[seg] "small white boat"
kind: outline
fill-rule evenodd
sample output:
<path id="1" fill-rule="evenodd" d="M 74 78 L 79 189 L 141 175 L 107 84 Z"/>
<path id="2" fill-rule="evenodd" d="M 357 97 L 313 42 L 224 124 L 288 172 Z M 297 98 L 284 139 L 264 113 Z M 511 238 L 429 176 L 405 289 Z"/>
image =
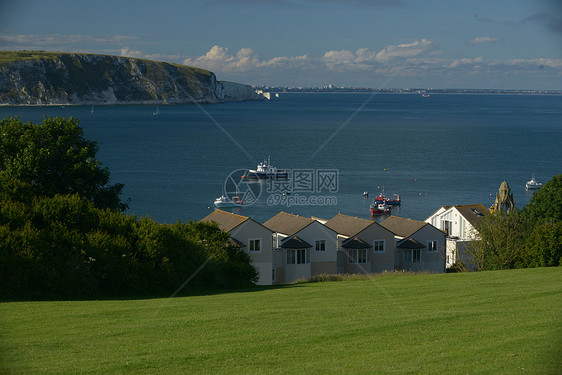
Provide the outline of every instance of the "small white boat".
<path id="1" fill-rule="evenodd" d="M 533 175 L 531 179 L 532 180 L 527 181 L 526 184 L 526 188 L 527 190 L 532 189 L 539 189 L 542 187 L 542 183 L 538 182 Z"/>
<path id="2" fill-rule="evenodd" d="M 241 206 L 243 202 L 241 196 L 233 196 L 232 199 L 231 199 L 224 195 L 214 200 L 214 206 L 218 208 L 233 207 Z"/>
<path id="3" fill-rule="evenodd" d="M 157 106 L 155 111 L 153 113 L 154 117 L 155 116 L 160 114 L 159 109 L 159 107 Z"/>
<path id="4" fill-rule="evenodd" d="M 90 113 L 93 114 L 94 114 L 94 105 L 92 105 Z"/>

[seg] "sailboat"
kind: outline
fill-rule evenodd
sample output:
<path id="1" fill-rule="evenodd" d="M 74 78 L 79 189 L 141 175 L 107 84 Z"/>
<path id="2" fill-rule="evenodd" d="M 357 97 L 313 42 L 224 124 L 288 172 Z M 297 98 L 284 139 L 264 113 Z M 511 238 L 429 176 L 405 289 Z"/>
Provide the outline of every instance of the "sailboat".
<path id="1" fill-rule="evenodd" d="M 93 114 L 94 114 L 94 105 L 92 105 L 90 113 Z"/>
<path id="2" fill-rule="evenodd" d="M 157 105 L 155 112 L 153 112 L 153 115 L 159 115 L 160 111 L 159 113 L 159 108 Z"/>

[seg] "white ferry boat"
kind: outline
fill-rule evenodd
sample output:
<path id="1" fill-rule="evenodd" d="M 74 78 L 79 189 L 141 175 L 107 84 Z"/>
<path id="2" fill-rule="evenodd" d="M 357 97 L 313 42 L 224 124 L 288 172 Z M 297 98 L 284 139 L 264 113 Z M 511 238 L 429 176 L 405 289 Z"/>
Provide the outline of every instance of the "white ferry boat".
<path id="1" fill-rule="evenodd" d="M 254 170 L 250 169 L 247 174 L 243 175 L 242 178 L 253 179 L 262 179 L 277 178 L 281 179 L 288 178 L 288 171 L 284 169 L 279 169 L 271 165 L 270 160 L 270 156 L 263 162 L 258 164 L 257 169 Z"/>

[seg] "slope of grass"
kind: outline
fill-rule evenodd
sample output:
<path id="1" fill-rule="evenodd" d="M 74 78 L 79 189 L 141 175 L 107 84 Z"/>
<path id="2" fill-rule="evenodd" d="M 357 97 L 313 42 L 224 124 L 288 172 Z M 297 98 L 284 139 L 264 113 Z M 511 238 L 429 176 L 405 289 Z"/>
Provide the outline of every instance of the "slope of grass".
<path id="1" fill-rule="evenodd" d="M 0 373 L 164 373 L 315 374 L 335 373 L 396 374 L 540 374 L 559 373 L 561 368 L 562 298 L 562 268 L 550 268 L 458 274 L 422 275 L 391 275 L 364 280 L 299 284 L 278 288 L 262 288 L 254 291 L 169 299 L 61 302 L 25 302 L 0 304 Z"/>
<path id="2" fill-rule="evenodd" d="M 62 58 L 76 56 L 98 56 L 117 57 L 111 55 L 91 54 L 64 52 L 31 51 L 30 51 L 0 51 L 0 67 L 6 66 L 11 63 L 17 61 L 31 61 L 44 59 L 45 60 L 59 60 Z M 206 76 L 210 76 L 212 73 L 204 69 L 178 64 L 135 58 L 126 58 L 132 60 L 141 61 L 148 64 L 164 66 L 167 65 L 176 67 L 183 74 L 189 78 L 193 75 Z"/>

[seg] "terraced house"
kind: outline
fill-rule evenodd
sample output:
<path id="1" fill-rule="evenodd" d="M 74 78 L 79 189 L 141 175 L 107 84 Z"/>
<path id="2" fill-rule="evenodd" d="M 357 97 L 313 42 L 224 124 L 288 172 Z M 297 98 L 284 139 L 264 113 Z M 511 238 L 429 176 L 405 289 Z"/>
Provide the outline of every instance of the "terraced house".
<path id="1" fill-rule="evenodd" d="M 284 283 L 293 281 L 300 278 L 307 278 L 311 276 L 324 273 L 333 274 L 337 273 L 337 251 L 336 232 L 314 219 L 282 212 L 281 212 L 265 222 L 264 226 L 274 232 L 274 241 L 273 268 L 274 283 Z"/>
<path id="2" fill-rule="evenodd" d="M 393 271 L 395 267 L 394 260 L 394 233 L 373 221 L 341 214 L 337 215 L 324 224 L 333 230 L 337 233 L 338 247 L 338 273 L 374 273 L 386 271 Z"/>
<path id="3" fill-rule="evenodd" d="M 408 270 L 416 272 L 421 271 L 427 271 L 437 273 L 445 272 L 445 261 L 446 239 L 445 233 L 434 226 L 426 222 L 408 219 L 395 216 L 390 216 L 380 224 L 385 228 L 394 233 L 395 243 L 395 252 L 394 257 L 395 269 Z"/>
<path id="4" fill-rule="evenodd" d="M 357 273 L 367 274 L 398 270 L 445 272 L 445 234 L 430 224 L 423 222 L 391 216 L 381 224 L 373 221 L 340 214 L 329 220 L 310 218 L 284 212 L 280 212 L 262 225 L 251 218 L 220 210 L 216 210 L 201 221 L 216 222 L 221 230 L 229 233 L 231 241 L 246 250 L 251 258 L 253 264 L 259 271 L 259 285 L 265 285 L 289 283 L 301 278 L 307 278 L 318 274 Z"/>

